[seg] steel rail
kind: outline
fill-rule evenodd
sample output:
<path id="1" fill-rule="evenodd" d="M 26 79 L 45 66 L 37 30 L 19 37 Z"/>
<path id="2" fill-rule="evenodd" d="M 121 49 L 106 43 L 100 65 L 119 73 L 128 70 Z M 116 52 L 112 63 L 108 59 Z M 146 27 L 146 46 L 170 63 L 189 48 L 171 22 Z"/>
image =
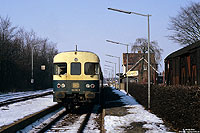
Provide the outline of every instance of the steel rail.
<path id="1" fill-rule="evenodd" d="M 70 115 L 70 114 L 65 108 L 61 110 L 46 120 L 36 127 L 35 127 L 30 131 L 28 132 L 33 133 L 42 133 L 47 131 L 48 132 L 55 132 L 56 131 L 52 131 L 51 130 L 53 124 L 54 126 L 54 124 L 59 122 L 61 120 L 62 122 L 64 117 L 65 119 L 65 115 Z M 91 107 L 89 107 L 89 109 L 86 115 L 85 115 L 83 120 L 82 120 L 80 125 L 77 131 L 79 133 L 85 132 L 84 131 L 87 126 L 88 121 L 89 122 L 91 115 L 94 109 L 94 106 Z M 105 124 L 103 123 L 103 119 L 105 114 L 105 109 L 104 111 L 104 115 L 101 113 L 103 112 L 101 107 L 100 107 L 97 112 L 101 112 L 100 118 L 101 120 L 100 125 L 101 123 L 100 128 L 100 132 L 103 133 L 105 132 L 104 126 L 101 124 Z M 60 129 L 62 129 L 61 133 L 62 132 L 65 130 L 65 127 L 53 127 L 55 128 L 53 129 L 57 131 L 56 132 L 59 132 Z M 64 120 L 65 122 L 68 120 Z M 72 120 L 70 119 L 69 119 L 70 121 Z M 67 127 L 66 130 L 68 130 Z M 70 116 L 69 118 L 71 118 Z M 74 122 L 76 122 L 75 120 Z"/>
<path id="2" fill-rule="evenodd" d="M 48 132 L 50 129 L 50 132 L 54 132 L 56 131 L 51 131 L 51 126 L 55 123 L 59 123 L 57 122 L 61 121 L 61 124 L 63 119 L 61 118 L 62 116 L 65 120 L 64 121 L 66 122 L 65 116 L 63 115 L 70 115 L 71 113 L 68 112 L 64 109 L 60 111 L 56 114 L 50 118 L 46 120 L 46 121 L 42 123 L 37 127 L 31 131 L 29 132 L 32 133 L 36 133 L 34 132 L 41 133 L 42 133 L 46 131 Z M 89 108 L 89 109 L 85 115 L 83 119 L 82 121 L 81 119 L 80 125 L 81 126 L 77 127 L 77 131 L 78 133 L 82 133 L 86 127 L 89 120 L 94 106 L 90 107 Z M 55 127 L 52 129 L 57 131 L 55 132 L 59 132 L 60 129 L 62 129 L 61 133 L 62 132 L 65 130 L 65 127 Z M 79 109 L 73 112 L 72 114 L 76 113 L 76 111 L 79 111 L 77 112 L 78 116 L 82 117 L 81 116 L 79 113 L 83 110 L 79 110 Z M 72 117 L 72 116 L 71 116 L 69 120 L 70 122 Z M 75 119 L 74 124 L 76 121 Z M 66 130 L 68 130 L 67 127 Z M 74 115 L 76 116 L 77 116 L 77 115 Z"/>
<path id="3" fill-rule="evenodd" d="M 49 118 L 45 121 L 43 122 L 39 125 L 30 131 L 28 132 L 31 133 L 37 133 L 35 132 L 40 133 L 42 133 L 46 131 L 54 124 L 62 117 L 67 114 L 67 112 L 65 108 L 61 110 L 60 111 Z"/>
<path id="4" fill-rule="evenodd" d="M 10 99 L 9 99 L 5 101 L 0 102 L 0 107 L 6 105 L 18 102 L 27 100 L 36 98 L 44 96 L 53 94 L 53 92 L 47 92 L 45 93 L 32 95 L 21 97 Z"/>
<path id="5" fill-rule="evenodd" d="M 61 107 L 61 105 L 60 104 L 56 104 L 56 105 L 51 106 L 47 108 L 33 114 L 27 116 L 17 121 L 15 121 L 15 122 L 8 125 L 4 126 L 1 127 L 0 132 L 8 133 L 15 132 L 19 131 L 19 130 L 23 129 L 37 120 L 54 111 Z"/>
<path id="6" fill-rule="evenodd" d="M 85 117 L 85 118 L 80 126 L 80 127 L 77 132 L 78 133 L 82 133 L 86 126 L 88 122 L 91 115 L 91 110 L 90 110 Z"/>

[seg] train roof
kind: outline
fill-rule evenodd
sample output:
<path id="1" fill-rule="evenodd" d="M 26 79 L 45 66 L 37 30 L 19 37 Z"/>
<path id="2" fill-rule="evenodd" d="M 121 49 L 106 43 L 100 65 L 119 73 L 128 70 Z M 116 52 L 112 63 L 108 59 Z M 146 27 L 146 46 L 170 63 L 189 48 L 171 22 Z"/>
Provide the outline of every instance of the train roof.
<path id="1" fill-rule="evenodd" d="M 88 51 L 72 50 L 74 51 L 69 51 L 61 52 L 54 56 L 54 61 L 58 61 L 62 58 L 67 55 L 73 58 L 76 56 L 76 58 L 78 53 L 79 57 L 83 55 L 84 56 L 88 55 L 87 56 L 87 58 L 88 60 L 90 56 L 90 60 L 91 58 L 99 61 L 97 62 L 100 62 L 100 59 L 98 55 L 93 52 Z M 82 53 L 84 54 L 79 54 Z"/>
<path id="2" fill-rule="evenodd" d="M 74 52 L 85 52 L 92 53 L 96 55 L 98 55 L 93 52 L 89 51 L 76 50 L 78 51 L 74 50 L 70 50 L 72 51 L 64 51 L 57 54 L 63 53 Z"/>
<path id="3" fill-rule="evenodd" d="M 187 46 L 176 51 L 167 56 L 165 59 L 166 60 L 170 58 L 172 58 L 183 55 L 183 54 L 190 53 L 194 50 L 197 50 L 195 49 L 200 48 L 200 41 L 197 41 L 197 42 Z"/>

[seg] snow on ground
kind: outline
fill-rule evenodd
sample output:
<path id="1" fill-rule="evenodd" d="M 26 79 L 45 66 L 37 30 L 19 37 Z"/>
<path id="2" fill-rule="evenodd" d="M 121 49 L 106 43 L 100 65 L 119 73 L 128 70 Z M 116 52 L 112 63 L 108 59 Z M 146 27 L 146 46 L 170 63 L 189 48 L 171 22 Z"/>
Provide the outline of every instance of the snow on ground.
<path id="1" fill-rule="evenodd" d="M 133 97 L 129 95 L 124 91 L 120 91 L 113 89 L 113 92 L 119 95 L 122 98 L 117 102 L 121 102 L 126 106 L 122 106 L 127 109 L 128 113 L 126 115 L 122 116 L 116 116 L 106 115 L 104 119 L 105 128 L 107 133 L 116 132 L 124 132 L 126 128 L 131 126 L 131 123 L 142 123 L 142 128 L 146 129 L 146 133 L 157 132 L 167 132 L 168 129 L 163 125 L 163 121 L 155 115 L 145 110 L 143 106 L 137 103 Z M 13 122 L 26 116 L 39 111 L 55 104 L 57 104 L 52 101 L 52 95 L 50 95 L 43 97 L 29 100 L 8 105 L 9 106 L 4 106 L 0 107 L 0 129 L 2 125 L 7 125 Z M 100 131 L 96 128 L 98 124 L 97 124 L 95 120 L 98 116 L 96 113 L 92 114 L 87 127 L 85 131 L 91 131 L 95 132 L 99 132 Z M 82 115 L 77 122 L 67 127 L 72 130 L 69 131 L 75 132 L 77 131 L 77 127 L 79 127 L 82 120 L 83 120 L 84 116 L 85 115 Z M 28 94 L 23 93 L 19 94 L 18 92 L 18 96 L 26 95 Z M 29 94 L 34 93 L 36 92 L 29 92 L 31 93 Z M 41 93 L 42 92 L 38 92 L 36 93 Z"/>
<path id="2" fill-rule="evenodd" d="M 2 102 L 10 99 L 22 97 L 27 96 L 38 94 L 47 93 L 45 92 L 50 92 L 54 89 L 53 88 L 49 88 L 49 89 L 34 91 L 20 92 L 11 93 L 11 92 L 3 94 L 0 94 L 0 102 Z"/>
<path id="3" fill-rule="evenodd" d="M 148 133 L 167 132 L 167 128 L 163 125 L 163 121 L 155 115 L 151 113 L 144 109 L 144 107 L 136 102 L 134 98 L 126 93 L 125 91 L 119 91 L 115 89 L 113 89 L 113 92 L 117 94 L 122 98 L 119 100 L 125 104 L 123 107 L 127 108 L 128 114 L 124 116 L 114 116 L 106 115 L 104 119 L 105 123 L 105 128 L 108 133 L 115 132 L 124 132 L 126 127 L 132 126 L 131 125 L 131 123 L 141 123 L 143 124 L 142 127 L 143 128 L 147 130 L 146 132 Z"/>
<path id="4" fill-rule="evenodd" d="M 43 109 L 53 105 L 56 104 L 53 100 L 52 101 L 53 97 L 52 95 L 47 95 L 49 96 L 46 96 L 29 100 L 23 101 L 24 102 L 19 102 L 5 106 L 0 107 L 0 129 L 1 127 L 1 126 L 10 124 L 15 121 L 24 117 L 25 116 L 29 115 L 42 110 Z"/>

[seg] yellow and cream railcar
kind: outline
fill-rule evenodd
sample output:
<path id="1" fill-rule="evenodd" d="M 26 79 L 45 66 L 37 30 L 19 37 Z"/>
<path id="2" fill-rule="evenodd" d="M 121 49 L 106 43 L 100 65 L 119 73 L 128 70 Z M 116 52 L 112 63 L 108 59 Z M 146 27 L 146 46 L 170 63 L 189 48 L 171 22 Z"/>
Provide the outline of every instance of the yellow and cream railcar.
<path id="1" fill-rule="evenodd" d="M 91 52 L 81 51 L 68 51 L 70 52 L 65 52 L 57 54 L 54 58 L 53 64 L 54 63 L 53 84 L 54 95 L 53 96 L 54 102 L 60 102 L 65 104 L 65 106 L 72 107 L 75 105 L 81 105 L 85 103 L 97 102 L 100 98 L 100 94 L 103 82 L 103 78 L 101 69 L 100 65 L 100 61 L 99 57 L 95 54 Z"/>

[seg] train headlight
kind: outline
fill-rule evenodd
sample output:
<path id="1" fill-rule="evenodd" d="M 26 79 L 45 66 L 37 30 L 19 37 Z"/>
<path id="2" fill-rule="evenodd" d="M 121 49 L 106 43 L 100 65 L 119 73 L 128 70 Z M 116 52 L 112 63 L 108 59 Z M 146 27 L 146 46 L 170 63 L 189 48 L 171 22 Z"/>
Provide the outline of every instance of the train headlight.
<path id="1" fill-rule="evenodd" d="M 63 82 L 61 86 L 63 88 L 65 88 L 65 84 Z"/>
<path id="2" fill-rule="evenodd" d="M 91 84 L 91 88 L 95 88 L 95 85 L 93 84 Z"/>
<path id="3" fill-rule="evenodd" d="M 90 84 L 86 84 L 86 88 L 90 88 Z"/>
<path id="4" fill-rule="evenodd" d="M 61 86 L 59 82 L 57 85 L 57 88 L 60 88 Z"/>

